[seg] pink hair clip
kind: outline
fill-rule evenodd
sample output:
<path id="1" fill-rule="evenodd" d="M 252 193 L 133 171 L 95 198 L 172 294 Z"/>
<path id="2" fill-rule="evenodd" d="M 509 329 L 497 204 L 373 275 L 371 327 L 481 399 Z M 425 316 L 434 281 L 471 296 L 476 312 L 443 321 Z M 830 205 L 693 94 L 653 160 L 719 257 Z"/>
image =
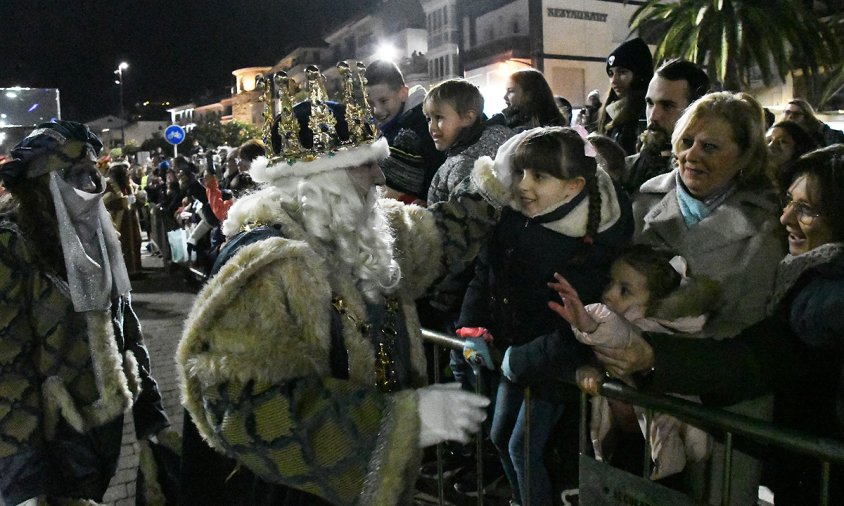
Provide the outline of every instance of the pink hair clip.
<path id="1" fill-rule="evenodd" d="M 572 127 L 580 136 L 583 140 L 585 144 L 584 148 L 584 152 L 585 156 L 592 158 L 596 157 L 597 153 L 592 143 L 588 140 L 589 133 L 583 126 L 578 124 Z"/>

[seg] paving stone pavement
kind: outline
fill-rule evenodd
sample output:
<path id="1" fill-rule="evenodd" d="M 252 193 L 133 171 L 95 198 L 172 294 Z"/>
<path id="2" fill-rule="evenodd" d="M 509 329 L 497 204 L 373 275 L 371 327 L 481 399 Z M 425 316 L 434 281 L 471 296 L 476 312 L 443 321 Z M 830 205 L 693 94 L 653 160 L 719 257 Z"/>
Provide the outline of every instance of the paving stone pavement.
<path id="1" fill-rule="evenodd" d="M 195 297 L 196 287 L 190 285 L 179 270 L 165 270 L 160 258 L 149 255 L 143 247 L 142 261 L 146 277 L 133 281 L 132 304 L 139 318 L 151 359 L 151 371 L 161 390 L 165 409 L 173 428 L 182 433 L 183 410 L 180 404 L 175 365 L 175 353 L 185 320 Z M 106 504 L 120 506 L 134 505 L 139 448 L 134 433 L 134 425 L 131 416 L 125 416 L 122 447 L 117 471 L 103 500 Z"/>

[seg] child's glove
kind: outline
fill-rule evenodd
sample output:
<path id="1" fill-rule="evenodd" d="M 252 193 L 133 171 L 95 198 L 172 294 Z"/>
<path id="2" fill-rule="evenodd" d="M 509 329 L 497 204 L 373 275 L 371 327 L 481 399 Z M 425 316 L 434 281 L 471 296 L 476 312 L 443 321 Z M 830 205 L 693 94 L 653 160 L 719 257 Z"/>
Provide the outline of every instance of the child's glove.
<path id="1" fill-rule="evenodd" d="M 489 342 L 493 341 L 493 337 L 486 328 L 482 327 L 462 327 L 456 330 L 456 336 L 464 338 L 483 338 L 484 341 Z"/>
<path id="2" fill-rule="evenodd" d="M 490 370 L 495 369 L 487 342 L 491 342 L 493 337 L 486 328 L 480 327 L 464 327 L 456 330 L 456 334 L 464 339 L 463 355 L 467 362 L 474 367 L 484 366 Z"/>
<path id="3" fill-rule="evenodd" d="M 467 338 L 464 342 L 463 355 L 467 362 L 474 367 L 479 366 L 483 366 L 490 370 L 495 370 L 488 346 L 483 338 L 478 337 L 476 338 Z"/>

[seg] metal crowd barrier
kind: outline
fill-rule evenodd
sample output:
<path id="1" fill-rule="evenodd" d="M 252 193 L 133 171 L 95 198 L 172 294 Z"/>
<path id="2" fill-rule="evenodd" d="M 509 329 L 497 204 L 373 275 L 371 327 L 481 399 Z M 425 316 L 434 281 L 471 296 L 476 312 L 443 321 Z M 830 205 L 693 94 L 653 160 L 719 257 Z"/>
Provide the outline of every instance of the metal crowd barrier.
<path id="1" fill-rule="evenodd" d="M 646 408 L 650 419 L 654 411 L 668 414 L 709 431 L 717 431 L 725 434 L 725 445 L 722 487 L 722 503 L 729 501 L 730 481 L 734 435 L 815 458 L 821 463 L 820 502 L 822 506 L 829 506 L 830 467 L 832 463 L 844 464 L 844 443 L 839 440 L 818 437 L 799 431 L 777 427 L 772 423 L 705 406 L 674 397 L 642 392 L 616 381 L 608 381 L 598 389 L 601 395 Z M 585 484 L 592 497 L 602 495 L 606 501 L 599 499 L 589 504 L 698 504 L 690 497 L 650 481 L 650 451 L 645 437 L 645 463 L 643 477 L 634 476 L 589 457 L 588 418 L 588 396 L 584 392 L 581 396 L 580 443 L 581 504 L 588 504 L 584 500 L 584 473 L 593 478 L 598 474 L 605 474 L 606 478 L 597 483 Z M 424 340 L 437 346 L 458 350 L 463 348 L 463 340 L 428 329 L 421 329 Z M 477 505 L 483 506 L 483 476 L 481 453 L 482 438 L 476 438 L 476 455 L 478 496 Z M 445 504 L 442 471 L 442 449 L 437 446 L 437 473 L 440 505 Z M 438 352 L 434 352 L 434 380 L 438 382 L 441 369 Z M 649 488 L 639 494 L 635 491 L 636 486 Z M 476 393 L 480 393 L 480 381 L 476 381 Z M 527 498 L 522 506 L 530 506 Z M 524 398 L 529 401 L 529 390 Z"/>

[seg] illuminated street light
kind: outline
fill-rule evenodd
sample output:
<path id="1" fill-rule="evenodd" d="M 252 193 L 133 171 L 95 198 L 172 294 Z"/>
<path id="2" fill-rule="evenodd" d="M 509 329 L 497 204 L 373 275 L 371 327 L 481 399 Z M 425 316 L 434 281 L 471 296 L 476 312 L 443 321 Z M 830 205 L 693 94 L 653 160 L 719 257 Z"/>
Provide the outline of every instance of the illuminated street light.
<path id="1" fill-rule="evenodd" d="M 120 86 L 120 108 L 121 130 L 121 144 L 125 146 L 125 123 L 124 100 L 123 71 L 129 68 L 129 64 L 126 62 L 121 62 L 118 67 L 114 72 L 118 77 L 118 81 L 114 81 Z"/>
<path id="2" fill-rule="evenodd" d="M 375 55 L 375 59 L 380 60 L 384 60 L 394 62 L 398 54 L 396 47 L 389 43 L 385 42 L 379 45 L 376 50 Z"/>

